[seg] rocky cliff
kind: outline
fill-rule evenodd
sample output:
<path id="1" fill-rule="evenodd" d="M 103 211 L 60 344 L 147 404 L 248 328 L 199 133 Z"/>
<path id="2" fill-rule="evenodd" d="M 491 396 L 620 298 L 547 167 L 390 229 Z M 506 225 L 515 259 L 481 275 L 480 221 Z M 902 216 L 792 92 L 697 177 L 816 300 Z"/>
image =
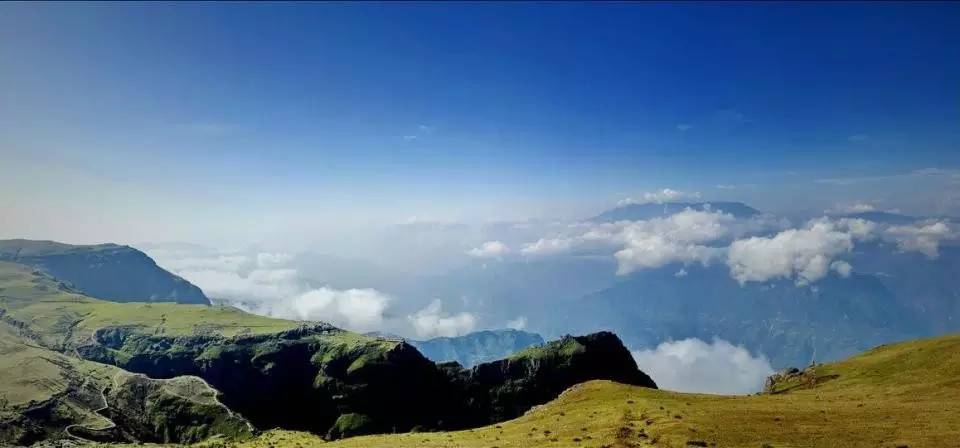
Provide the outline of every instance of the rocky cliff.
<path id="1" fill-rule="evenodd" d="M 458 390 L 463 394 L 462 399 L 467 405 L 465 412 L 470 415 L 474 423 L 492 423 L 515 418 L 534 406 L 551 400 L 572 385 L 591 380 L 603 379 L 652 388 L 658 387 L 651 378 L 638 369 L 632 356 L 617 336 L 609 332 L 599 332 L 584 336 L 567 336 L 542 346 L 531 347 L 505 359 L 478 365 L 468 370 L 446 369 L 449 374 L 459 386 Z"/>
<path id="2" fill-rule="evenodd" d="M 572 385 L 592 379 L 606 379 L 654 388 L 654 381 L 638 370 L 631 356 L 616 336 L 609 332 L 564 339 L 526 350 L 513 357 L 465 369 L 454 363 L 435 365 L 408 343 L 360 336 L 320 323 L 274 334 L 227 337 L 215 335 L 168 336 L 139 333 L 135 328 L 115 327 L 97 330 L 91 343 L 76 348 L 80 356 L 160 379 L 186 375 L 198 375 L 220 391 L 223 403 L 245 416 L 259 429 L 278 427 L 311 431 L 331 438 L 367 433 L 472 427 L 516 417 L 533 406 L 547 402 Z"/>

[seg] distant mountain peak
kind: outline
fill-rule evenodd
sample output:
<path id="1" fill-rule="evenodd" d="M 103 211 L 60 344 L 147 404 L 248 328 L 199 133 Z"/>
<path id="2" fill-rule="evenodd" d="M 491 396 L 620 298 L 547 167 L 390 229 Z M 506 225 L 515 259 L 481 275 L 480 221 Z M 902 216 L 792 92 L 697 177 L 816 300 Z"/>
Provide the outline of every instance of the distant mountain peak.
<path id="1" fill-rule="evenodd" d="M 0 261 L 7 261 L 25 265 L 41 270 L 61 281 L 66 282 L 88 296 L 113 301 L 176 302 L 180 303 L 209 304 L 209 300 L 198 287 L 158 266 L 149 256 L 133 247 L 109 243 L 93 245 L 74 245 L 50 241 L 15 239 L 0 241 Z"/>
<path id="2" fill-rule="evenodd" d="M 909 224 L 918 220 L 920 218 L 896 213 L 881 211 L 865 211 L 867 212 L 850 213 L 841 216 L 848 218 L 862 219 L 887 224 L 898 225 Z"/>
<path id="3" fill-rule="evenodd" d="M 465 367 L 471 367 L 478 364 L 504 358 L 529 347 L 543 344 L 544 340 L 539 334 L 510 329 L 479 331 L 456 337 L 439 337 L 423 341 L 408 340 L 426 357 L 436 362 L 445 362 L 454 361 Z"/>
<path id="4" fill-rule="evenodd" d="M 730 214 L 737 218 L 747 218 L 759 215 L 759 211 L 741 202 L 714 201 L 716 202 L 705 201 L 701 202 L 674 202 L 631 204 L 624 205 L 604 212 L 590 219 L 590 221 L 603 222 L 629 221 L 644 220 L 669 216 L 687 209 L 699 211 L 717 211 Z"/>

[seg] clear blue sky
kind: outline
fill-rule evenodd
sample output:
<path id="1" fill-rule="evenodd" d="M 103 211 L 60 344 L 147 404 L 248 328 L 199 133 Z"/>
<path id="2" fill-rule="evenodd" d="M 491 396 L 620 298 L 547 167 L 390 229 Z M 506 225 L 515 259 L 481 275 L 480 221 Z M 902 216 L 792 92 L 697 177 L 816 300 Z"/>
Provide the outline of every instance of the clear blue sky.
<path id="1" fill-rule="evenodd" d="M 50 218 L 62 211 L 88 212 L 74 227 L 107 228 L 121 220 L 160 220 L 171 238 L 216 233 L 223 222 L 277 229 L 294 220 L 395 221 L 414 215 L 446 219 L 499 219 L 578 214 L 604 208 L 623 196 L 665 187 L 700 192 L 708 199 L 742 199 L 765 209 L 820 208 L 839 202 L 872 201 L 919 213 L 945 213 L 960 205 L 960 195 L 943 197 L 943 187 L 955 188 L 960 152 L 960 4 L 771 4 L 580 4 L 572 3 L 516 4 L 332 4 L 50 4 L 0 4 L 0 205 L 21 216 L 2 233 L 67 232 Z M 917 182 L 909 173 L 922 168 L 944 169 L 947 175 Z"/>

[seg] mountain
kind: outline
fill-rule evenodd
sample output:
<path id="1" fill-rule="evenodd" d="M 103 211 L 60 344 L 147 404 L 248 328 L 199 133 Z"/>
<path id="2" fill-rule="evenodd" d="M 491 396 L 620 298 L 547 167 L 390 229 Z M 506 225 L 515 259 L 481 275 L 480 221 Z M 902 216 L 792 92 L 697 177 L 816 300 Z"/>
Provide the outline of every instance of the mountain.
<path id="1" fill-rule="evenodd" d="M 414 346 L 426 357 L 436 362 L 443 362 L 454 361 L 465 367 L 473 367 L 474 365 L 506 357 L 528 347 L 545 343 L 543 339 L 539 334 L 509 329 L 473 332 L 466 335 L 455 337 L 440 337 L 422 341 L 408 340 L 410 344 Z"/>
<path id="2" fill-rule="evenodd" d="M 960 331 L 960 279 L 957 275 L 960 270 L 960 247 L 953 245 L 940 245 L 936 260 L 915 252 L 899 252 L 880 243 L 860 244 L 852 254 L 850 262 L 858 271 L 871 273 L 884 287 L 891 291 L 899 302 L 922 321 L 928 335 Z"/>
<path id="3" fill-rule="evenodd" d="M 88 440 L 187 443 L 216 433 L 241 438 L 250 435 L 243 428 L 305 430 L 331 438 L 382 432 L 467 428 L 516 417 L 535 405 L 543 404 L 573 384 L 592 379 L 610 379 L 648 387 L 656 385 L 637 368 L 629 352 L 615 335 L 607 333 L 567 338 L 518 353 L 508 359 L 465 369 L 454 363 L 435 365 L 406 342 L 362 336 L 324 324 L 287 321 L 251 315 L 230 307 L 167 303 L 115 303 L 89 297 L 45 272 L 15 263 L 0 262 L 0 324 L 12 340 L 4 355 L 26 346 L 23 358 L 4 356 L 4 362 L 21 359 L 20 363 L 0 364 L 0 397 L 21 397 L 13 407 L 3 406 L 0 444 L 60 437 L 64 430 Z M 23 384 L 47 394 L 33 393 L 59 408 L 39 412 L 37 399 L 27 399 Z"/>
<path id="4" fill-rule="evenodd" d="M 771 393 L 742 396 L 727 396 L 679 393 L 625 385 L 606 381 L 592 381 L 572 387 L 552 401 L 510 421 L 466 431 L 385 435 L 346 439 L 323 445 L 335 448 L 540 447 L 758 447 L 935 448 L 956 446 L 960 436 L 960 413 L 955 411 L 960 395 L 960 334 L 881 346 L 834 364 L 820 364 L 805 370 L 788 373 L 771 381 Z M 227 445 L 232 448 L 313 446 L 319 441 L 310 434 L 270 430 L 255 439 Z"/>
<path id="5" fill-rule="evenodd" d="M 904 215 L 900 214 L 880 211 L 869 211 L 865 212 L 861 212 L 842 215 L 844 217 L 858 219 L 862 219 L 875 222 L 894 225 L 901 225 L 910 224 L 918 220 L 919 218 Z"/>
<path id="6" fill-rule="evenodd" d="M 185 280 L 161 268 L 147 255 L 135 248 L 113 244 L 87 245 L 72 245 L 49 241 L 17 240 L 0 240 L 0 261 L 8 261 L 31 266 L 44 271 L 90 296 L 112 301 L 125 302 L 135 301 L 156 302 L 170 301 L 179 303 L 210 304 L 209 300 L 199 288 Z"/>
<path id="7" fill-rule="evenodd" d="M 680 212 L 688 208 L 697 211 L 721 211 L 737 218 L 749 218 L 760 214 L 759 211 L 741 202 L 666 202 L 662 203 L 629 204 L 606 211 L 597 216 L 590 219 L 590 221 L 601 222 L 633 221 L 664 217 Z"/>
<path id="8" fill-rule="evenodd" d="M 749 283 L 742 286 L 730 277 L 726 266 L 686 266 L 684 276 L 676 276 L 677 266 L 643 271 L 631 275 L 610 287 L 584 297 L 565 310 L 557 325 L 570 331 L 580 332 L 606 329 L 617 332 L 630 347 L 656 347 L 661 341 L 695 338 L 709 341 L 716 337 L 744 346 L 753 352 L 765 355 L 775 368 L 836 360 L 882 343 L 930 334 L 928 328 L 915 312 L 892 293 L 877 276 L 855 272 L 848 278 L 831 275 L 808 287 L 798 287 L 792 281 L 782 280 L 763 284 Z"/>
<path id="9" fill-rule="evenodd" d="M 194 443 L 216 435 L 250 437 L 253 429 L 245 419 L 231 412 L 218 401 L 216 391 L 196 377 L 184 377 L 163 381 L 125 372 L 118 368 L 80 359 L 34 345 L 20 337 L 18 329 L 5 322 L 0 322 L 0 380 L 0 444 L 28 445 L 48 439 L 68 436 L 97 441 L 142 441 L 164 443 Z"/>

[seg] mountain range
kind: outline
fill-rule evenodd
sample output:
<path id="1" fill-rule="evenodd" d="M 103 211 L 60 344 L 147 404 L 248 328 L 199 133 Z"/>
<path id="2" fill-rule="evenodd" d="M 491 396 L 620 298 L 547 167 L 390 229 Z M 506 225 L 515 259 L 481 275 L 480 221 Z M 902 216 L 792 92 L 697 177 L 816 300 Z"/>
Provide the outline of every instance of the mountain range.
<path id="1" fill-rule="evenodd" d="M 569 386 L 592 379 L 609 379 L 628 384 L 657 387 L 636 365 L 631 355 L 616 336 L 608 332 L 564 337 L 467 370 L 456 363 L 435 364 L 405 342 L 354 334 L 323 323 L 288 321 L 250 315 L 232 307 L 175 303 L 176 297 L 156 300 L 166 289 L 150 294 L 151 301 L 111 300 L 95 298 L 42 268 L 45 256 L 62 257 L 62 249 L 51 251 L 30 251 L 35 266 L 0 260 L 0 349 L 5 355 L 0 363 L 2 410 L 0 414 L 0 444 L 28 445 L 66 439 L 108 442 L 194 443 L 216 435 L 243 439 L 263 429 L 276 428 L 309 431 L 331 439 L 369 433 L 473 427 L 517 417 L 530 408 L 549 401 Z M 122 267 L 130 251 L 112 246 L 70 246 L 70 256 L 102 262 L 85 265 L 92 272 L 132 272 Z"/>
<path id="2" fill-rule="evenodd" d="M 407 341 L 415 347 L 426 357 L 436 362 L 456 362 L 465 367 L 472 367 L 479 364 L 507 357 L 526 348 L 544 344 L 543 338 L 538 334 L 512 329 L 490 330 L 474 332 L 465 335 L 453 337 L 439 337 L 421 341 L 413 340 Z"/>

